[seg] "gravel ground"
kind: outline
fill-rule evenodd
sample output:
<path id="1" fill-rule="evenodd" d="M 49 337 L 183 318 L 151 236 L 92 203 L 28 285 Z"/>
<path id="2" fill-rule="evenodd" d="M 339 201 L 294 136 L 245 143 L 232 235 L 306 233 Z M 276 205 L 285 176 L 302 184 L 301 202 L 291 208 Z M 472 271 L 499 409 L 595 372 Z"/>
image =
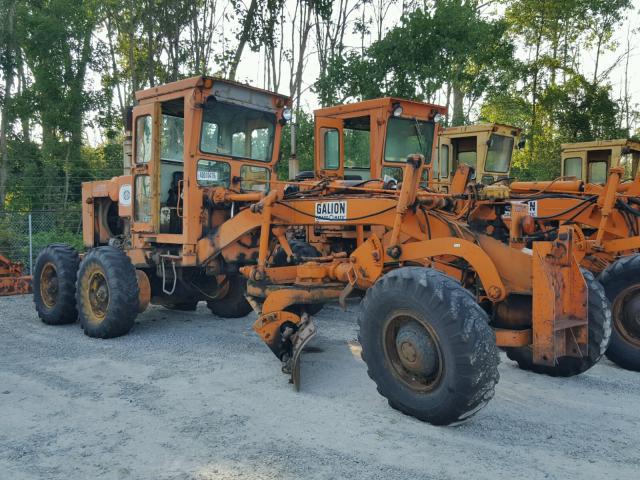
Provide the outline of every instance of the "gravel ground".
<path id="1" fill-rule="evenodd" d="M 355 304 L 345 313 L 336 307 L 327 307 L 316 317 L 319 333 L 303 356 L 301 393 L 294 393 L 275 358 L 251 330 L 254 315 L 238 320 L 222 320 L 211 316 L 203 304 L 196 312 L 174 312 L 153 306 L 138 318 L 135 328 L 125 337 L 106 341 L 86 338 L 77 324 L 52 328 L 41 323 L 35 313 L 30 296 L 0 299 L 0 478 L 5 479 L 291 479 L 458 479 L 467 478 L 590 479 L 640 479 L 640 374 L 621 370 L 606 360 L 578 378 L 556 379 L 523 372 L 503 356 L 495 399 L 468 422 L 458 427 L 432 427 L 391 409 L 367 376 L 365 366 L 349 342 L 356 337 Z"/>

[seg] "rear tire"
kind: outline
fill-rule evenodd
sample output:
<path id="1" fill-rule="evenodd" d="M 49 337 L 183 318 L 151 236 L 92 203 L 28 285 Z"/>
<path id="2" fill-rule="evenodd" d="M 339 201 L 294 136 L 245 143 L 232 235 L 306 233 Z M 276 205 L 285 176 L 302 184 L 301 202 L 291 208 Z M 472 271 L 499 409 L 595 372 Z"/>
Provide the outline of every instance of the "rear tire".
<path id="1" fill-rule="evenodd" d="M 589 271 L 583 269 L 582 272 L 587 283 L 588 295 L 588 315 L 589 319 L 588 330 L 588 355 L 582 358 L 568 357 L 559 358 L 555 366 L 537 365 L 533 363 L 533 351 L 531 346 L 505 349 L 508 358 L 518 363 L 519 368 L 541 374 L 557 377 L 570 377 L 585 372 L 599 361 L 607 349 L 611 336 L 611 314 L 610 305 L 602 286 Z"/>
<path id="2" fill-rule="evenodd" d="M 376 384 L 380 394 L 387 398 L 390 406 L 406 414 L 436 425 L 445 425 L 466 420 L 486 405 L 493 396 L 499 377 L 498 369 L 499 357 L 493 330 L 489 326 L 488 316 L 476 302 L 472 295 L 451 278 L 436 270 L 420 267 L 404 267 L 390 272 L 378 280 L 365 294 L 359 318 L 359 341 L 362 347 L 362 357 L 368 368 L 368 374 Z"/>
<path id="3" fill-rule="evenodd" d="M 227 282 L 229 282 L 229 289 L 226 295 L 221 299 L 207 302 L 207 306 L 213 314 L 223 318 L 241 318 L 249 314 L 253 309 L 245 297 L 246 291 L 246 282 L 245 278 L 239 275 L 227 276 Z"/>
<path id="4" fill-rule="evenodd" d="M 76 321 L 78 317 L 75 295 L 76 291 L 76 277 L 80 260 L 77 251 L 70 246 L 63 244 L 53 244 L 46 247 L 39 255 L 36 261 L 33 277 L 33 298 L 38 315 L 45 324 L 52 325 L 59 325 L 72 323 Z"/>
<path id="5" fill-rule="evenodd" d="M 599 278 L 605 290 L 606 295 L 612 305 L 613 328 L 610 344 L 605 355 L 612 361 L 621 367 L 629 370 L 640 371 L 640 253 L 618 259 L 603 271 Z"/>
<path id="6" fill-rule="evenodd" d="M 120 336 L 129 332 L 133 325 L 138 312 L 139 302 L 139 290 L 135 269 L 130 260 L 123 251 L 109 246 L 92 249 L 82 261 L 78 272 L 76 296 L 80 322 L 85 334 L 91 337 L 107 339 Z"/>

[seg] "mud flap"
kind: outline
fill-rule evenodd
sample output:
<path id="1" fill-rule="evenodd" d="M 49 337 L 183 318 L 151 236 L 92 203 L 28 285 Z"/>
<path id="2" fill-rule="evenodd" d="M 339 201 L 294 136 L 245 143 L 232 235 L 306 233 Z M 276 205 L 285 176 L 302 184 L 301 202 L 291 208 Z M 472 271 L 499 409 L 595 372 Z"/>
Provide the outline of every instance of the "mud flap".
<path id="1" fill-rule="evenodd" d="M 536 364 L 554 366 L 557 358 L 566 356 L 579 358 L 588 354 L 588 293 L 587 286 L 579 266 L 573 254 L 573 227 L 564 226 L 560 228 L 557 240 L 550 242 L 533 242 L 533 360 Z"/>

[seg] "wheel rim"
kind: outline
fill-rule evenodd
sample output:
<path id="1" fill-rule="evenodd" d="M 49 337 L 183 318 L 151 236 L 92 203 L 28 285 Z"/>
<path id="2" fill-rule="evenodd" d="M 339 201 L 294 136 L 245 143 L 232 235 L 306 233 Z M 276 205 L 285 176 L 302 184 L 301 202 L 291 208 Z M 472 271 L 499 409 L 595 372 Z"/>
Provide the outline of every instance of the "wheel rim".
<path id="1" fill-rule="evenodd" d="M 98 322 L 101 322 L 105 317 L 108 309 L 109 301 L 109 290 L 106 278 L 101 271 L 95 271 L 90 274 L 88 282 L 88 293 L 89 305 L 93 315 Z"/>
<path id="2" fill-rule="evenodd" d="M 47 262 L 42 270 L 40 277 L 40 295 L 44 304 L 49 308 L 53 308 L 55 306 L 57 299 L 59 282 L 56 268 L 51 262 Z"/>
<path id="3" fill-rule="evenodd" d="M 394 376 L 415 391 L 428 392 L 434 389 L 440 384 L 444 371 L 444 363 L 442 353 L 437 335 L 430 324 L 409 313 L 401 313 L 393 316 L 386 322 L 384 330 L 384 351 L 386 359 Z"/>
<path id="4" fill-rule="evenodd" d="M 640 285 L 635 285 L 624 290 L 616 297 L 613 307 L 613 313 L 615 328 L 626 341 L 640 348 Z"/>

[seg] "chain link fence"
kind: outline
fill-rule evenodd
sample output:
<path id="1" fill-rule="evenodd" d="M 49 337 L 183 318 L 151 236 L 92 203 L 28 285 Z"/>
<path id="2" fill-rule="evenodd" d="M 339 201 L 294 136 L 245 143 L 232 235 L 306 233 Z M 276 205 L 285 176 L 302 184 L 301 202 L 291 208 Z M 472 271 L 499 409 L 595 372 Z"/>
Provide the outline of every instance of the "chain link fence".
<path id="1" fill-rule="evenodd" d="M 0 253 L 14 262 L 22 263 L 25 273 L 31 274 L 36 259 L 41 250 L 49 244 L 54 243 L 67 243 L 80 250 L 82 246 L 82 234 L 81 211 L 79 207 L 60 210 L 44 210 L 25 212 L 0 212 Z"/>

